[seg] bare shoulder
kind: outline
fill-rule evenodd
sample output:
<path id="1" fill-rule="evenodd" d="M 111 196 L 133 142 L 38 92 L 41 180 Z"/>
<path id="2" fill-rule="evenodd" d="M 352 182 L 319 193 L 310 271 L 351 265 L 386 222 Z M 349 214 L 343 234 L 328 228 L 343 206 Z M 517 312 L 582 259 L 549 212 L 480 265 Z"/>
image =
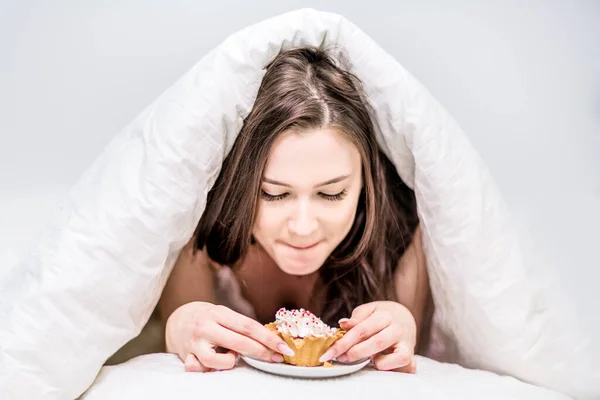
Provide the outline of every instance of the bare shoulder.
<path id="1" fill-rule="evenodd" d="M 414 234 L 412 241 L 401 258 L 398 264 L 394 279 L 395 293 L 398 302 L 399 302 L 409 309 L 416 321 L 418 332 L 418 337 L 424 338 L 427 334 L 432 308 L 432 304 L 427 267 L 427 263 L 422 244 L 422 233 L 419 225 Z"/>
<path id="2" fill-rule="evenodd" d="M 195 249 L 195 237 L 193 237 L 182 249 L 168 278 L 158 305 L 158 310 L 161 315 L 161 319 L 166 320 L 176 308 L 184 304 L 194 301 L 199 301 L 214 302 L 215 298 L 215 271 L 219 266 L 215 263 L 211 261 L 205 249 Z"/>
<path id="3" fill-rule="evenodd" d="M 396 286 L 416 288 L 418 279 L 423 278 L 423 274 L 427 275 L 426 260 L 422 245 L 422 235 L 420 226 L 417 226 L 413 238 L 400 259 L 395 274 L 395 282 Z"/>

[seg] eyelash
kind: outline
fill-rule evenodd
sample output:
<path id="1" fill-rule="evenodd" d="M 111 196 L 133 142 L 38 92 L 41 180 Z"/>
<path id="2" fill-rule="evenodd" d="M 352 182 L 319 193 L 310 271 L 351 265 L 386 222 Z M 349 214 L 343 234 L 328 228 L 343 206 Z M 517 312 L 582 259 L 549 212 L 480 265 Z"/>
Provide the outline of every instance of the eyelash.
<path id="1" fill-rule="evenodd" d="M 342 192 L 332 195 L 322 193 L 318 193 L 322 198 L 329 201 L 339 201 L 343 199 L 347 193 L 345 188 Z M 289 194 L 285 193 L 280 195 L 271 195 L 267 193 L 263 190 L 261 190 L 261 195 L 264 200 L 269 201 L 276 201 L 284 199 Z"/>

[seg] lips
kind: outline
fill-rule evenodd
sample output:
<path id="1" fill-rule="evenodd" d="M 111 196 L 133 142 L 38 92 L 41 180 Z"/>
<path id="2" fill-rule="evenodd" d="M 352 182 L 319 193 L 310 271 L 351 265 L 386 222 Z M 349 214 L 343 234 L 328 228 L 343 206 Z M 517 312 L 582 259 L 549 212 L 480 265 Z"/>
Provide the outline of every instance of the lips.
<path id="1" fill-rule="evenodd" d="M 320 242 L 321 241 L 306 245 L 293 245 L 288 243 L 284 243 L 288 246 L 294 249 L 299 250 L 307 250 L 317 246 Z"/>

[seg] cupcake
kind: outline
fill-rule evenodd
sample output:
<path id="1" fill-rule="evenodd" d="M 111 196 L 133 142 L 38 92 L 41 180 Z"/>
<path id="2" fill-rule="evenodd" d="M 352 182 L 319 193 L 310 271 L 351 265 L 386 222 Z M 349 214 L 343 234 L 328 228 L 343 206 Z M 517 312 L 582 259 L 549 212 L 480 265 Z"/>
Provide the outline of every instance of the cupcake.
<path id="1" fill-rule="evenodd" d="M 288 345 L 295 352 L 294 356 L 283 355 L 285 362 L 293 365 L 311 367 L 324 365 L 319 359 L 329 347 L 345 334 L 345 330 L 330 327 L 308 310 L 300 309 L 287 310 L 282 308 L 276 312 L 275 321 L 270 323 L 265 326 L 279 335 Z"/>

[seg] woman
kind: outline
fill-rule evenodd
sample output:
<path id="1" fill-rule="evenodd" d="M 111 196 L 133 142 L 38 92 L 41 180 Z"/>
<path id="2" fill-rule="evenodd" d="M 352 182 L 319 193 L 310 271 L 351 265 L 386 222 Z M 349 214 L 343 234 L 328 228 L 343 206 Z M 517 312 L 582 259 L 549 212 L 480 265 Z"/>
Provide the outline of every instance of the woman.
<path id="1" fill-rule="evenodd" d="M 274 362 L 282 362 L 282 355 L 294 353 L 279 337 L 264 327 L 281 307 L 310 309 L 330 325 L 339 325 L 349 332 L 324 354 L 320 361 L 334 359 L 348 362 L 372 356 L 377 369 L 411 372 L 416 370 L 413 354 L 426 345 L 426 335 L 432 307 L 416 209 L 414 193 L 401 181 L 393 166 L 377 146 L 373 122 L 358 80 L 339 66 L 324 50 L 301 48 L 282 53 L 268 66 L 254 105 L 208 196 L 206 208 L 193 239 L 183 250 L 165 287 L 157 309 L 165 327 L 167 351 L 178 354 L 189 371 L 207 371 L 233 368 L 238 352 Z"/>

